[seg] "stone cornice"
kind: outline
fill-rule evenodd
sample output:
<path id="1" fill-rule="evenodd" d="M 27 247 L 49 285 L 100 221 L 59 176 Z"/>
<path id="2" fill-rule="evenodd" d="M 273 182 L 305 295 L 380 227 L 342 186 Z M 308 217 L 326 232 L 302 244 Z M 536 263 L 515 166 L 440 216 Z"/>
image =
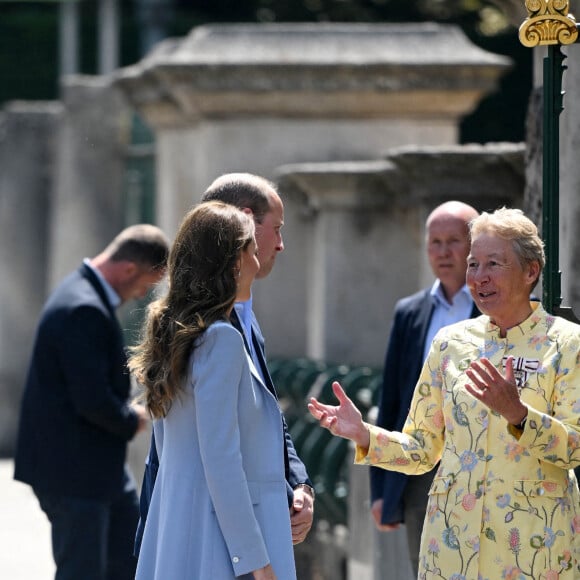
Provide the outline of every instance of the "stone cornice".
<path id="1" fill-rule="evenodd" d="M 278 168 L 276 179 L 282 193 L 297 194 L 304 198 L 304 215 L 314 215 L 322 208 L 354 208 L 365 211 L 387 209 L 395 205 L 402 207 L 423 203 L 428 200 L 436 204 L 453 199 L 460 199 L 467 202 L 481 200 L 493 201 L 495 205 L 507 203 L 512 199 L 522 198 L 525 184 L 524 167 L 525 144 L 507 143 L 490 143 L 483 145 L 479 144 L 429 147 L 409 146 L 390 150 L 384 159 L 371 161 L 288 164 Z"/>
<path id="2" fill-rule="evenodd" d="M 483 93 L 493 90 L 501 73 L 510 65 L 507 59 L 484 51 L 469 42 L 457 27 L 428 24 L 369 25 L 314 25 L 310 24 L 205 26 L 195 29 L 184 39 L 172 39 L 161 44 L 140 63 L 117 72 L 113 81 L 153 126 L 190 124 L 205 118 L 226 118 L 250 116 L 374 118 L 395 115 L 457 117 L 469 112 Z"/>

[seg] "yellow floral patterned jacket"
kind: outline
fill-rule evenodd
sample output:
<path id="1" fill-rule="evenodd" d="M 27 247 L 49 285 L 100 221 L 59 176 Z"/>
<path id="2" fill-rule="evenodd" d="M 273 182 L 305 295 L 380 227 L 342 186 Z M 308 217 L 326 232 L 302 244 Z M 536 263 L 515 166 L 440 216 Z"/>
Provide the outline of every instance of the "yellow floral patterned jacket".
<path id="1" fill-rule="evenodd" d="M 533 313 L 520 325 L 509 330 L 506 338 L 500 338 L 498 329 L 486 315 L 443 328 L 436 336 L 418 382 L 403 433 L 390 432 L 371 426 L 371 442 L 368 450 L 357 448 L 356 462 L 412 474 L 426 473 L 441 461 L 431 489 L 421 544 L 419 578 L 446 580 L 568 580 L 580 578 L 580 500 L 576 478 L 572 469 L 580 464 L 580 326 L 547 314 L 539 303 L 532 303 Z M 503 368 L 509 355 L 514 357 L 515 373 L 523 402 L 530 408 L 524 430 L 518 431 L 467 392 L 465 371 L 473 360 L 487 356 L 497 368 Z"/>

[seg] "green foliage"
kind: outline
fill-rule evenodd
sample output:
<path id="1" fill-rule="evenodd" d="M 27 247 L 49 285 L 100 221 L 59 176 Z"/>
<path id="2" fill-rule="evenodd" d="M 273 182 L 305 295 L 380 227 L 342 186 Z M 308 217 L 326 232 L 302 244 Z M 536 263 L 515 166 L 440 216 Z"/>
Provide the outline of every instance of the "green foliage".
<path id="1" fill-rule="evenodd" d="M 56 31 L 58 26 L 56 7 L 46 3 L 28 4 L 17 4 L 3 3 L 0 21 L 0 102 L 10 99 L 53 99 L 57 89 L 57 54 L 58 48 Z"/>
<path id="2" fill-rule="evenodd" d="M 475 142 L 482 143 L 494 141 L 509 141 L 516 142 L 525 140 L 525 124 L 528 101 L 532 86 L 532 51 L 522 45 L 519 41 L 515 30 L 511 28 L 493 36 L 473 35 L 470 40 L 487 50 L 507 56 L 514 62 L 513 68 L 500 81 L 497 92 L 485 97 L 474 112 L 464 118 L 460 126 L 460 141 L 464 143 L 469 142 Z"/>

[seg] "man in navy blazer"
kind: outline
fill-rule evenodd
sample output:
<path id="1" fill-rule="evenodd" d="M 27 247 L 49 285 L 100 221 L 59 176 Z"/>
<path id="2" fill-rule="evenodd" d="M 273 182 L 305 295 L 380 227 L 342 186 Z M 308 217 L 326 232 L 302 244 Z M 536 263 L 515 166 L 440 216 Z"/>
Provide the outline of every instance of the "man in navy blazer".
<path id="1" fill-rule="evenodd" d="M 129 405 L 130 383 L 122 332 L 114 311 L 121 303 L 144 296 L 164 275 L 168 252 L 168 240 L 158 227 L 142 224 L 124 229 L 95 259 L 87 259 L 54 290 L 44 306 L 38 326 L 22 402 L 15 461 L 15 478 L 31 486 L 51 524 L 53 553 L 57 580 L 129 580 L 134 578 L 135 562 L 132 553 L 134 531 L 138 518 L 138 498 L 133 480 L 125 465 L 127 443 L 139 431 L 144 429 L 148 420 L 144 407 Z"/>
<path id="2" fill-rule="evenodd" d="M 231 204 L 252 215 L 256 225 L 256 237 L 260 267 L 256 278 L 264 278 L 272 271 L 277 255 L 284 247 L 281 231 L 284 221 L 284 211 L 283 204 L 273 184 L 262 177 L 245 173 L 233 173 L 220 176 L 211 184 L 202 197 L 202 201 L 216 200 Z M 314 490 L 304 465 L 297 454 L 285 423 L 284 425 L 285 445 L 285 464 L 289 507 L 291 514 L 292 537 L 295 544 L 302 542 L 306 537 L 312 525 L 313 519 Z M 236 304 L 230 321 L 242 334 L 246 348 L 268 389 L 276 396 L 275 389 L 267 367 L 264 346 L 264 339 L 252 308 L 252 300 Z M 153 435 L 146 463 L 140 502 L 140 519 L 135 540 L 135 556 L 139 554 L 143 533 L 159 463 Z"/>
<path id="3" fill-rule="evenodd" d="M 429 262 L 436 279 L 433 286 L 401 300 L 396 305 L 385 359 L 383 380 L 377 424 L 387 429 L 400 431 L 406 419 L 418 377 L 434 336 L 441 327 L 479 314 L 465 284 L 467 260 L 470 247 L 468 223 L 479 214 L 469 205 L 454 200 L 438 206 L 431 212 L 426 222 L 426 245 Z M 370 471 L 371 493 L 371 512 L 378 531 L 390 531 L 405 523 L 412 568 L 417 577 L 419 548 L 429 489 L 434 475 L 434 470 L 424 475 L 409 477 L 403 474 L 372 467 Z M 387 561 L 376 567 L 389 566 Z"/>

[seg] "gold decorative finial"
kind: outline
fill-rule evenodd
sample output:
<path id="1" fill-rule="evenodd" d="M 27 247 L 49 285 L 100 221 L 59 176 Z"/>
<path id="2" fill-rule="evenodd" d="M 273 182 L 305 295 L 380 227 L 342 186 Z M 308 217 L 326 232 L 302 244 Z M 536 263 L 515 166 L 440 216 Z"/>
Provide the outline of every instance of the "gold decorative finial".
<path id="1" fill-rule="evenodd" d="M 525 5 L 528 11 L 528 17 L 521 25 L 519 31 L 520 42 L 527 47 L 533 47 L 541 45 L 572 44 L 578 39 L 578 32 L 575 18 L 569 11 L 569 0 L 526 0 Z"/>

